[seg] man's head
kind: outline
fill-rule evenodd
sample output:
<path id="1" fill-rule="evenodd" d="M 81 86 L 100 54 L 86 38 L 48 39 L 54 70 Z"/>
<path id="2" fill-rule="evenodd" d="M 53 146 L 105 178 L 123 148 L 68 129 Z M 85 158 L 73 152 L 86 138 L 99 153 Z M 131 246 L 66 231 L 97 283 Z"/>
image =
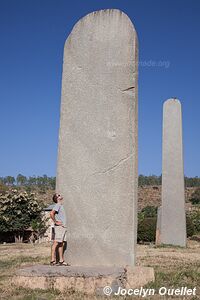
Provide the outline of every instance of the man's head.
<path id="1" fill-rule="evenodd" d="M 53 202 L 57 203 L 62 201 L 63 199 L 63 198 L 60 194 L 56 193 L 53 195 Z"/>

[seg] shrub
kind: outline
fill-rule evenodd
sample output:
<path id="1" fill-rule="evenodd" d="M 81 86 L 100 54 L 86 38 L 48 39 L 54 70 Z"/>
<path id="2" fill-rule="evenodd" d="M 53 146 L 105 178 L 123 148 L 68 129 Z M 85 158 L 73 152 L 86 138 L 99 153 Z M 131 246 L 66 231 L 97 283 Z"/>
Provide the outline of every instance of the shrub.
<path id="1" fill-rule="evenodd" d="M 194 235 L 195 231 L 195 229 L 192 221 L 190 217 L 187 215 L 186 218 L 186 227 L 187 237 L 189 237 L 193 235 Z"/>
<path id="2" fill-rule="evenodd" d="M 139 241 L 146 242 L 153 242 L 155 241 L 156 233 L 156 224 L 157 220 L 156 217 L 151 218 L 147 217 L 149 218 L 144 218 L 143 220 L 139 220 L 138 224 L 138 228 L 137 237 L 138 243 Z"/>
<path id="3" fill-rule="evenodd" d="M 198 188 L 192 193 L 191 198 L 190 200 L 193 205 L 200 205 L 200 188 Z"/>
<path id="4" fill-rule="evenodd" d="M 137 238 L 138 242 L 153 242 L 155 241 L 156 233 L 156 228 L 157 218 L 155 217 L 146 217 L 142 219 L 138 219 L 138 227 Z M 198 233 L 197 229 L 198 229 L 200 233 L 200 212 L 196 212 L 189 216 L 188 214 L 186 217 L 186 223 L 187 237 L 189 237 L 195 234 L 196 233 Z"/>
<path id="5" fill-rule="evenodd" d="M 147 206 L 143 208 L 138 214 L 138 218 L 139 220 L 143 220 L 145 218 L 152 218 L 157 217 L 157 207 L 153 206 Z"/>
<path id="6" fill-rule="evenodd" d="M 21 240 L 25 230 L 29 228 L 36 219 L 39 224 L 43 224 L 42 213 L 42 207 L 37 200 L 34 193 L 21 192 L 15 189 L 7 192 L 4 194 L 0 194 L 0 232 L 14 232 L 17 239 Z"/>
<path id="7" fill-rule="evenodd" d="M 188 213 L 187 215 L 187 219 L 189 219 L 192 224 L 194 228 L 194 233 L 192 234 L 199 234 L 200 232 L 200 210 L 196 211 L 193 211 Z"/>

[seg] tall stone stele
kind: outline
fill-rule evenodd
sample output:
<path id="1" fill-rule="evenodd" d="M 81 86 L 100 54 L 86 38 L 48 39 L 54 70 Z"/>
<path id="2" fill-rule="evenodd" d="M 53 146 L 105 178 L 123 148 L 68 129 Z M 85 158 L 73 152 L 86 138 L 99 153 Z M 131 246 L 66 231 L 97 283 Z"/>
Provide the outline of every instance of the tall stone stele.
<path id="1" fill-rule="evenodd" d="M 121 266 L 128 265 L 133 266 L 135 262 L 135 252 L 137 225 L 137 146 L 138 100 L 137 96 L 138 66 L 138 56 L 137 35 L 132 23 L 125 13 L 115 9 L 109 9 L 91 13 L 77 22 L 65 43 L 63 64 L 62 87 L 61 115 L 60 126 L 57 176 L 57 189 L 64 197 L 64 204 L 67 214 L 68 239 L 66 259 L 71 265 L 88 266 L 111 266 L 116 265 Z"/>
<path id="2" fill-rule="evenodd" d="M 160 242 L 164 244 L 171 244 L 186 247 L 186 222 L 185 207 L 184 184 L 183 155 L 182 130 L 182 119 L 181 104 L 179 100 L 175 99 L 169 99 L 164 102 L 163 111 L 163 143 L 162 166 L 162 201 L 160 227 Z"/>

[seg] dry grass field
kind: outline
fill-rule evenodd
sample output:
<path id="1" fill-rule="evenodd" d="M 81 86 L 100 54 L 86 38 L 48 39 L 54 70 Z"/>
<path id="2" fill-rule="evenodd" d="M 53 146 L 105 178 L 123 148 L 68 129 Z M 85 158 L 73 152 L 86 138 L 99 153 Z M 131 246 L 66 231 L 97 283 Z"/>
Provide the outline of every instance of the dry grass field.
<path id="1" fill-rule="evenodd" d="M 189 299 L 193 300 L 200 299 L 200 243 L 195 241 L 188 240 L 188 245 L 186 249 L 178 247 L 172 247 L 168 246 L 164 247 L 156 247 L 153 245 L 137 245 L 137 265 L 154 267 L 156 279 L 154 283 L 150 283 L 145 287 L 150 288 L 158 289 L 163 286 L 170 288 L 174 287 L 176 288 L 185 287 L 192 288 L 197 287 L 197 296 L 191 296 L 187 298 L 183 296 L 177 296 L 173 298 L 174 299 Z M 98 299 L 96 300 L 108 299 L 112 300 L 117 299 L 144 299 L 143 297 L 123 296 L 108 297 L 98 296 L 89 296 L 69 290 L 64 293 L 62 293 L 57 290 L 33 290 L 16 287 L 10 281 L 17 268 L 21 266 L 36 264 L 48 264 L 49 262 L 50 245 L 46 244 L 37 244 L 33 245 L 29 244 L 6 244 L 4 245 L 0 245 L 0 299 L 4 299 L 8 300 L 12 299 L 35 300 L 49 300 L 53 299 L 58 300 L 64 299 L 69 300 L 87 300 Z M 145 299 L 163 299 L 172 299 L 171 297 L 160 296 L 157 294 L 154 296 L 145 297 Z"/>

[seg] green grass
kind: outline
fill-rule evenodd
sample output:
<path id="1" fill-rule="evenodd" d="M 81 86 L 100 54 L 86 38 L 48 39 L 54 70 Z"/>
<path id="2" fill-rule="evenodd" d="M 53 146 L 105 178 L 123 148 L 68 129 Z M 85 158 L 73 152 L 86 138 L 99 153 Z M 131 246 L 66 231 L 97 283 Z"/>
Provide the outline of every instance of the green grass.
<path id="1" fill-rule="evenodd" d="M 186 249 L 186 247 L 179 246 L 179 245 L 165 244 L 161 244 L 159 245 L 155 245 L 154 248 L 169 248 L 182 249 Z"/>
<path id="2" fill-rule="evenodd" d="M 176 287 L 175 288 L 183 287 L 187 286 L 189 288 L 200 287 L 200 264 L 191 265 L 189 268 L 188 266 L 182 267 L 179 264 L 174 270 L 165 272 L 161 271 L 157 268 L 154 269 L 155 273 L 155 282 L 151 282 L 144 287 L 151 288 L 155 288 L 157 291 L 160 287 L 164 286 L 168 288 Z"/>
<path id="3" fill-rule="evenodd" d="M 56 290 L 46 290 L 34 289 L 36 290 L 27 289 L 20 287 L 16 287 L 14 291 L 14 293 L 9 295 L 9 299 L 13 300 L 17 299 L 24 300 L 53 300 L 61 293 Z M 3 300 L 8 300 L 7 295 L 3 296 L 3 298 L 1 294 L 0 299 Z"/>
<path id="4" fill-rule="evenodd" d="M 49 263 L 49 259 L 45 258 L 37 257 L 31 258 L 33 257 L 23 256 L 19 256 L 21 257 L 9 259 L 3 260 L 0 259 L 0 269 L 7 269 L 15 267 L 20 266 L 23 264 L 32 263 L 30 264 L 37 263 L 41 263 L 45 264 Z"/>
<path id="5" fill-rule="evenodd" d="M 60 300 L 113 300 L 117 300 L 144 299 L 140 297 L 126 296 L 113 296 L 109 297 L 84 295 L 84 294 L 73 290 L 69 290 L 65 292 L 61 292 L 57 290 L 42 290 L 38 289 L 34 290 L 15 286 L 9 283 L 9 281 L 17 269 L 25 265 L 36 264 L 38 263 L 45 264 L 49 263 L 49 256 L 43 257 L 39 256 L 39 252 L 35 253 L 36 257 L 31 257 L 32 254 L 30 245 L 24 246 L 21 247 L 24 249 L 23 253 L 15 253 L 15 249 L 13 246 L 7 247 L 6 251 L 9 256 L 1 256 L 0 263 L 0 299 L 3 300 Z M 151 250 L 152 251 L 157 251 L 157 256 L 153 256 L 147 255 L 140 258 L 140 264 L 142 261 L 142 265 L 153 267 L 155 272 L 155 281 L 148 284 L 143 288 L 154 288 L 157 294 L 158 289 L 163 286 L 167 288 L 178 288 L 185 286 L 188 288 L 200 287 L 200 258 L 198 261 L 192 260 L 180 260 L 175 257 L 170 257 L 170 254 L 174 250 L 169 248 L 175 248 L 176 252 L 185 252 L 182 247 L 176 247 L 169 245 L 162 247 L 155 247 L 158 248 L 166 248 L 169 252 L 169 256 L 165 256 L 161 257 L 160 254 L 159 249 Z M 191 300 L 200 300 L 200 289 L 196 291 L 198 296 L 188 298 Z M 150 300 L 161 300 L 156 296 L 146 297 Z M 176 296 L 173 298 L 179 300 Z M 47 256 L 49 248 L 47 248 Z M 190 249 L 186 249 L 186 251 L 190 251 Z"/>

